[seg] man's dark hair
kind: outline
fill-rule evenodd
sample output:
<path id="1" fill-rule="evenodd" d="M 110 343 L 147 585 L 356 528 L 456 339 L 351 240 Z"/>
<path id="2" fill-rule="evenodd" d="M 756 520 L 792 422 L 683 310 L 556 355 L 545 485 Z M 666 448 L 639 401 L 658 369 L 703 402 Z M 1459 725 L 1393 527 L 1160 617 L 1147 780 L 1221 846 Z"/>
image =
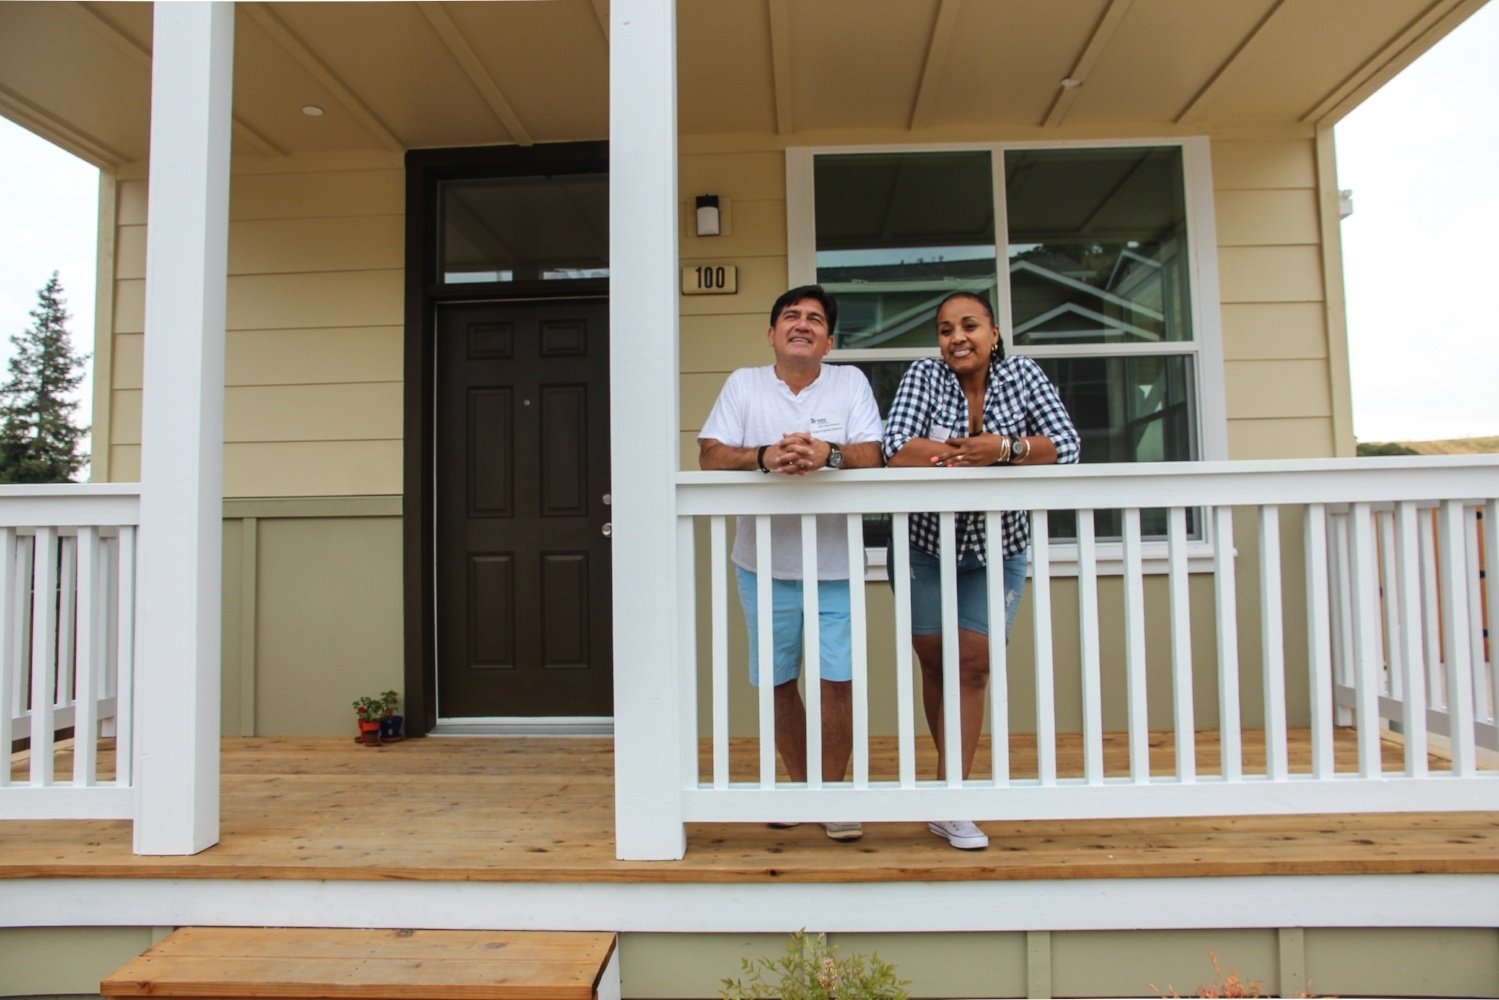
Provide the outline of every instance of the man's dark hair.
<path id="1" fill-rule="evenodd" d="M 830 335 L 836 330 L 837 314 L 838 310 L 836 298 L 818 284 L 800 286 L 789 290 L 775 301 L 770 314 L 770 325 L 774 327 L 783 311 L 801 300 L 810 298 L 819 302 L 826 318 Z"/>

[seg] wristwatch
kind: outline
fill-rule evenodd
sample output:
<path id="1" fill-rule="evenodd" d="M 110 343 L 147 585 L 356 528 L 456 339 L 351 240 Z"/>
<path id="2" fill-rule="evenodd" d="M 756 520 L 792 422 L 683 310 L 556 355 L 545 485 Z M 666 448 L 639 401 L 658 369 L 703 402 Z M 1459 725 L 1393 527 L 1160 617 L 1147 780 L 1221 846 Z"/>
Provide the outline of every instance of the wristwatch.
<path id="1" fill-rule="evenodd" d="M 844 456 L 842 452 L 836 443 L 829 442 L 830 451 L 826 464 L 828 468 L 836 470 L 843 468 Z"/>

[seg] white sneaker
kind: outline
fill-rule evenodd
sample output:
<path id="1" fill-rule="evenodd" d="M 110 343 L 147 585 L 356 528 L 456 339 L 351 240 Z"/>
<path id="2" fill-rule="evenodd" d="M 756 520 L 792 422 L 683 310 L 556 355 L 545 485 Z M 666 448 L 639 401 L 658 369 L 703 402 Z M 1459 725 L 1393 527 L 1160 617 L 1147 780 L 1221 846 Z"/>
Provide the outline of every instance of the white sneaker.
<path id="1" fill-rule="evenodd" d="M 859 839 L 862 835 L 862 826 L 858 821 L 851 822 L 825 822 L 823 826 L 828 837 L 836 841 L 851 841 Z"/>
<path id="2" fill-rule="evenodd" d="M 987 848 L 989 841 L 987 835 L 974 823 L 964 820 L 929 822 L 928 827 L 930 832 L 945 839 L 955 848 L 966 850 L 973 850 Z"/>

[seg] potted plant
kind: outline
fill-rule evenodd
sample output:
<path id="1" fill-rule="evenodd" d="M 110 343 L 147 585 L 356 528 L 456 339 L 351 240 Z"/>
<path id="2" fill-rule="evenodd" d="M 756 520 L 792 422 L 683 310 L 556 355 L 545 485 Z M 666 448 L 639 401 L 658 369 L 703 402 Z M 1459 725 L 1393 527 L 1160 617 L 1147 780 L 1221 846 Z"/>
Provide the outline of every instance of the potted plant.
<path id="1" fill-rule="evenodd" d="M 385 715 L 385 702 L 383 697 L 360 696 L 352 702 L 360 735 L 358 741 L 368 746 L 380 745 L 382 725 Z"/>
<path id="2" fill-rule="evenodd" d="M 383 742 L 393 742 L 402 740 L 403 715 L 398 714 L 399 696 L 395 690 L 386 690 L 380 696 L 382 708 L 380 735 Z"/>

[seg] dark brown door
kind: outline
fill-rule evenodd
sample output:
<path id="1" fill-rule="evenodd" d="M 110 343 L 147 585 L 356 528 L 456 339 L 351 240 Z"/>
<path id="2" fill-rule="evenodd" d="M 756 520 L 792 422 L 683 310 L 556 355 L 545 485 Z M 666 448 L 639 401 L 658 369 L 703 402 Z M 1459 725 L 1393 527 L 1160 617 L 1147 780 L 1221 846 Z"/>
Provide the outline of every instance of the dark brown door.
<path id="1" fill-rule="evenodd" d="M 437 312 L 437 701 L 441 718 L 573 716 L 612 716 L 610 546 L 604 532 L 609 487 L 607 302 L 602 299 L 442 305 Z"/>

